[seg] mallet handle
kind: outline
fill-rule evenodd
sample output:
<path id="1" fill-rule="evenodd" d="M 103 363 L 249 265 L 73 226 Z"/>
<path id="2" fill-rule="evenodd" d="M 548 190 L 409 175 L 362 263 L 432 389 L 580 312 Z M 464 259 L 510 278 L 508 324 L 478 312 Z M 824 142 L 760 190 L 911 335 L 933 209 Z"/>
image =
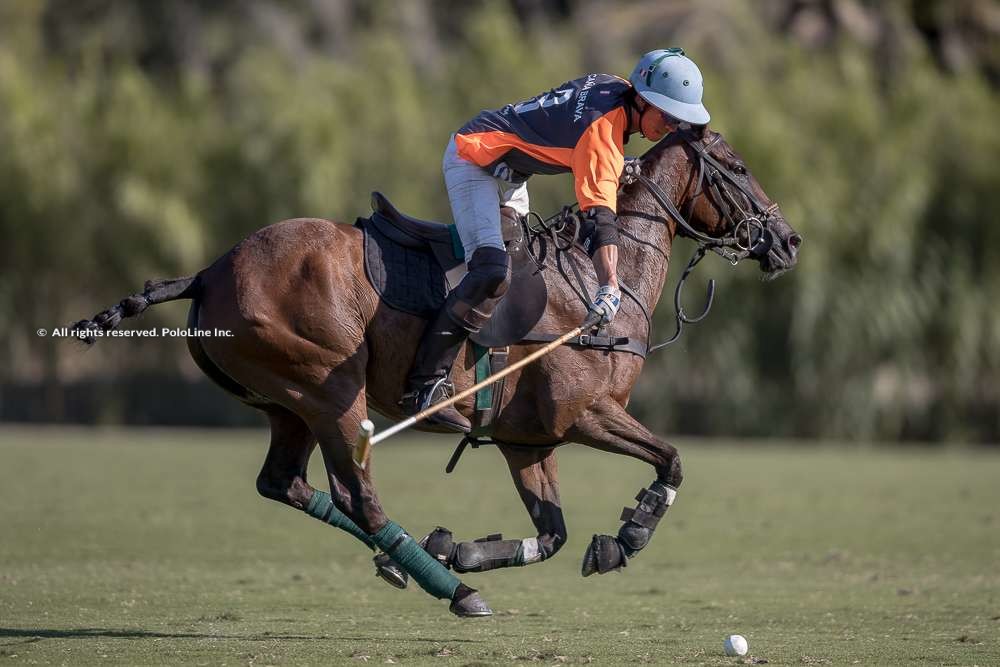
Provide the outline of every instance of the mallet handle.
<path id="1" fill-rule="evenodd" d="M 364 427 L 359 434 L 359 440 L 354 452 L 355 461 L 360 467 L 364 468 L 367 462 L 368 455 L 372 446 L 406 429 L 420 421 L 488 386 L 492 383 L 520 369 L 581 334 L 585 327 L 581 325 L 566 333 L 560 337 L 522 359 L 512 364 L 501 371 L 462 391 L 447 400 L 437 403 L 418 413 L 384 430 L 377 435 L 371 436 Z"/>

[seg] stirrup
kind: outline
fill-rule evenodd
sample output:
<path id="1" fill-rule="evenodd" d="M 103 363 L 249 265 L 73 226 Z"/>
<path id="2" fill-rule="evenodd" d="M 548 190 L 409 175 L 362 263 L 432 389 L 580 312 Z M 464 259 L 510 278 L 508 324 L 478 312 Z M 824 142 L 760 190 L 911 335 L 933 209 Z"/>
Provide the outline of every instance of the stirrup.
<path id="1" fill-rule="evenodd" d="M 451 397 L 454 393 L 454 385 L 445 377 L 431 379 L 418 389 L 410 391 L 403 395 L 399 404 L 405 415 L 414 416 L 434 405 Z M 452 406 L 442 408 L 434 414 L 426 418 L 427 424 L 446 429 L 451 432 L 467 434 L 471 431 L 472 426 L 469 420 Z"/>
<path id="2" fill-rule="evenodd" d="M 429 380 L 418 388 L 404 393 L 401 397 L 398 405 L 413 414 L 423 411 L 435 403 L 450 397 L 454 392 L 454 387 L 447 377 L 442 377 L 437 379 Z M 440 390 L 441 395 L 434 399 Z"/>
<path id="3" fill-rule="evenodd" d="M 418 411 L 425 410 L 441 400 L 445 400 L 454 394 L 454 386 L 446 376 L 438 379 L 432 384 L 429 383 L 420 389 L 418 395 Z M 435 396 L 439 389 L 443 392 L 440 398 L 435 401 Z"/>

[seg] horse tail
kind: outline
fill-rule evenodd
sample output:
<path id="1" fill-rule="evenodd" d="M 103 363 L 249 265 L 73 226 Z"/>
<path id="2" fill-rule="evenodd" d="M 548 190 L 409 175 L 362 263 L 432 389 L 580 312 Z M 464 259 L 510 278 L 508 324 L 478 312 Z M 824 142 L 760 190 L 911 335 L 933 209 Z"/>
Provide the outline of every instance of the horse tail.
<path id="1" fill-rule="evenodd" d="M 123 319 L 139 315 L 152 305 L 180 299 L 196 299 L 201 289 L 201 282 L 199 274 L 181 278 L 151 281 L 145 283 L 143 292 L 130 295 L 114 306 L 97 314 L 91 319 L 80 320 L 71 327 L 72 334 L 88 345 L 92 345 L 96 340 L 96 336 L 87 332 L 98 331 L 107 331 L 117 328 Z"/>

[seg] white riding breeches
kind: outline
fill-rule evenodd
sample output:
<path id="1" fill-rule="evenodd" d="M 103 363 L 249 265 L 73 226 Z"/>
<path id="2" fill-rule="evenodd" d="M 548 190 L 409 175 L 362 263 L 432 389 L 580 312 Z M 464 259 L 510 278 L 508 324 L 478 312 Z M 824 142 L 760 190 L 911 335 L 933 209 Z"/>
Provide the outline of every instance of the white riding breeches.
<path id="1" fill-rule="evenodd" d="M 444 154 L 442 168 L 455 223 L 464 248 L 466 263 L 478 247 L 489 246 L 503 250 L 504 246 L 501 234 L 499 207 L 510 206 L 520 215 L 526 215 L 529 210 L 529 199 L 526 183 L 515 185 L 495 177 L 483 168 L 458 156 L 453 134 Z"/>

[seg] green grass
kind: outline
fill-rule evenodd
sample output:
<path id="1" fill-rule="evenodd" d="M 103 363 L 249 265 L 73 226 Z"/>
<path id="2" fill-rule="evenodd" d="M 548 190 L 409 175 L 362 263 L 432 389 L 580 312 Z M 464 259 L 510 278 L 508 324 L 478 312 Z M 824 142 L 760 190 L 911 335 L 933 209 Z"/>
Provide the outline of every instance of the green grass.
<path id="1" fill-rule="evenodd" d="M 66 663 L 183 664 L 402 664 L 639 663 L 736 664 L 720 650 L 726 633 L 746 635 L 753 657 L 775 664 L 1000 664 L 1000 451 L 814 447 L 771 443 L 679 441 L 687 478 L 676 503 L 650 545 L 623 573 L 581 579 L 579 562 L 592 533 L 618 531 L 618 512 L 652 476 L 651 470 L 633 461 L 574 446 L 560 451 L 563 499 L 571 540 L 554 560 L 527 568 L 466 576 L 498 613 L 491 619 L 459 620 L 417 588 L 399 592 L 374 578 L 369 555 L 350 537 L 256 495 L 253 483 L 268 440 L 264 431 L 106 431 L 6 428 L 0 435 L 0 664 Z M 389 442 L 376 450 L 377 478 L 387 513 L 415 535 L 444 524 L 464 540 L 500 530 L 510 537 L 534 534 L 497 451 L 468 451 L 453 476 L 442 473 L 454 439 L 440 437 Z"/>

